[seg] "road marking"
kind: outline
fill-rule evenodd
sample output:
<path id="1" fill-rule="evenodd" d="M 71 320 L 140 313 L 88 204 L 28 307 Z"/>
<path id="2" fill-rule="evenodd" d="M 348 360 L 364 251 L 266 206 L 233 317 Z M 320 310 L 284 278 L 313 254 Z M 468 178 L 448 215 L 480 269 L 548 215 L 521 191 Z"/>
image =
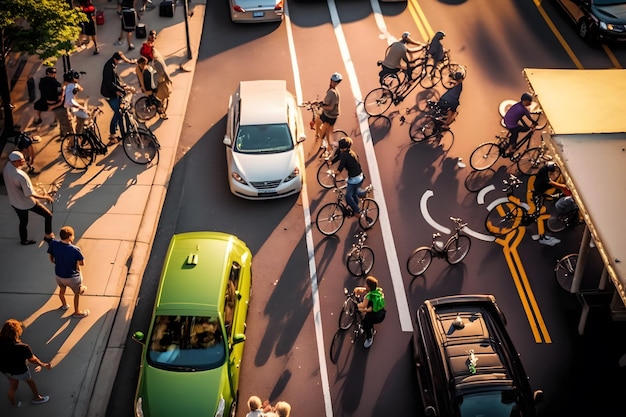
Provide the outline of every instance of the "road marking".
<path id="1" fill-rule="evenodd" d="M 374 188 L 374 197 L 379 205 L 379 222 L 395 297 L 402 331 L 413 332 L 411 317 L 409 310 L 408 303 L 394 241 L 378 166 L 368 121 L 369 116 L 364 110 L 362 103 L 362 96 L 355 69 L 343 31 L 334 0 L 327 0 L 331 19 L 341 55 L 355 102 L 357 119 L 358 119 L 370 175 L 370 180 Z"/>
<path id="2" fill-rule="evenodd" d="M 423 11 L 416 0 L 410 0 L 407 2 L 409 11 L 412 16 L 421 35 L 424 40 L 428 40 L 432 38 L 434 32 L 428 21 L 425 16 Z"/>
<path id="3" fill-rule="evenodd" d="M 545 11 L 541 4 L 541 0 L 533 0 L 539 12 L 548 26 L 562 46 L 565 51 L 578 69 L 584 69 L 583 65 L 577 57 L 572 49 L 569 45 L 556 27 L 556 26 Z"/>
<path id="4" fill-rule="evenodd" d="M 312 226 L 308 194 L 306 183 L 306 170 L 303 171 L 303 183 L 301 193 L 301 197 L 304 215 L 305 233 L 310 279 L 313 316 L 319 365 L 320 376 L 326 417 L 333 417 L 332 399 L 330 389 L 323 332 L 318 282 L 315 259 L 315 247 L 311 230 Z M 297 102 L 302 103 L 302 91 L 295 47 L 289 11 L 287 3 L 284 4 L 284 19 L 292 64 L 292 69 L 294 76 Z M 300 146 L 299 155 L 302 161 L 304 161 L 304 153 L 303 146 Z"/>
<path id="5" fill-rule="evenodd" d="M 481 189 L 477 194 L 477 202 L 480 206 L 481 205 L 485 204 L 485 195 L 489 192 L 495 190 L 495 185 L 491 184 Z"/>

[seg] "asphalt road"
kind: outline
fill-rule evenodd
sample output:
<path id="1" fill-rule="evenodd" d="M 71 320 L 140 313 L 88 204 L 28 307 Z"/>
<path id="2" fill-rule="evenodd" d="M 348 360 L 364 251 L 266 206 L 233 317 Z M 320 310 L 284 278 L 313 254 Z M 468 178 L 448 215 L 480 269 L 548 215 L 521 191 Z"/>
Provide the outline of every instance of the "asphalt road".
<path id="1" fill-rule="evenodd" d="M 500 161 L 483 181 L 496 187 L 486 195 L 484 205 L 464 185 L 471 168 L 458 169 L 457 157 L 467 161 L 473 148 L 500 132 L 497 108 L 502 99 L 517 98 L 527 87 L 521 72 L 524 67 L 571 68 L 611 68 L 626 61 L 626 49 L 592 48 L 577 38 L 575 30 L 549 2 L 541 6 L 568 47 L 560 43 L 534 2 L 496 2 L 479 0 L 469 2 L 433 1 L 381 4 L 382 13 L 377 20 L 368 1 L 340 1 L 329 9 L 327 2 L 290 1 L 289 20 L 281 24 L 235 25 L 229 21 L 226 1 L 208 4 L 195 79 L 176 165 L 131 328 L 147 330 L 164 253 L 172 234 L 191 230 L 219 230 L 238 235 L 253 251 L 253 297 L 250 308 L 240 390 L 239 416 L 245 416 L 245 402 L 249 394 L 292 403 L 295 415 L 359 416 L 380 415 L 421 415 L 410 347 L 411 314 L 424 299 L 456 293 L 493 293 L 507 317 L 508 328 L 521 356 L 534 389 L 543 389 L 547 400 L 539 409 L 541 416 L 573 415 L 579 412 L 607 416 L 624 415 L 618 398 L 626 383 L 610 384 L 610 379 L 626 379 L 615 363 L 624 352 L 616 333 L 625 327 L 609 324 L 603 312 L 593 312 L 584 337 L 577 334 L 580 306 L 576 297 L 557 286 L 552 270 L 557 259 L 578 250 L 581 228 L 559 234 L 561 245 L 545 248 L 530 239 L 536 228 L 530 225 L 515 249 L 475 237 L 466 262 L 452 267 L 437 259 L 425 275 L 412 280 L 405 270 L 405 261 L 415 247 L 429 244 L 436 223 L 450 228 L 449 216 L 461 216 L 476 233 L 484 233 L 485 205 L 501 196 L 499 181 L 517 168 Z M 327 352 L 337 326 L 336 317 L 343 299 L 342 288 L 355 286 L 362 282 L 349 276 L 343 263 L 358 226 L 349 220 L 335 238 L 323 238 L 313 225 L 309 231 L 304 217 L 334 197 L 314 182 L 319 162 L 312 134 L 306 142 L 307 177 L 306 190 L 301 196 L 267 202 L 248 202 L 232 196 L 228 190 L 223 138 L 228 98 L 240 80 L 284 79 L 301 101 L 323 96 L 331 72 L 343 73 L 341 115 L 336 126 L 353 136 L 368 179 L 377 186 L 376 200 L 385 203 L 389 223 L 382 221 L 369 232 L 368 244 L 375 250 L 376 262 L 372 273 L 377 276 L 386 292 L 389 312 L 370 351 L 345 341 L 336 364 L 329 362 Z M 434 149 L 409 142 L 408 128 L 415 115 L 420 89 L 381 118 L 364 119 L 355 109 L 357 100 L 377 85 L 377 65 L 387 45 L 385 30 L 394 37 L 408 29 L 417 40 L 439 29 L 446 31 L 445 45 L 455 60 L 468 68 L 453 145 Z M 131 416 L 141 347 L 128 339 L 107 416 Z M 591 263 L 587 266 L 583 288 L 594 288 L 601 270 L 597 253 L 591 249 Z M 528 280 L 516 279 L 503 253 L 513 249 L 520 255 L 516 270 Z M 314 271 L 309 266 L 309 253 L 314 253 Z M 311 271 L 315 281 L 320 290 L 311 289 Z"/>

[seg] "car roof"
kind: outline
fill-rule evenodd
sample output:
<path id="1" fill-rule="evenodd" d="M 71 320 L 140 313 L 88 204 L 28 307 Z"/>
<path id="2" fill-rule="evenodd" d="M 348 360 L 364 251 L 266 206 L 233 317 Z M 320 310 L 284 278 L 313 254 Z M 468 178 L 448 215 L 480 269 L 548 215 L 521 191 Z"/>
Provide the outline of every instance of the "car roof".
<path id="1" fill-rule="evenodd" d="M 188 232 L 174 235 L 171 240 L 164 264 L 159 290 L 156 301 L 156 314 L 168 314 L 177 310 L 179 315 L 183 311 L 188 310 L 190 314 L 198 314 L 202 312 L 216 313 L 221 312 L 225 297 L 226 284 L 232 264 L 235 260 L 241 265 L 251 262 L 251 253 L 244 243 L 235 236 L 219 232 Z"/>
<path id="2" fill-rule="evenodd" d="M 500 313 L 492 296 L 471 297 L 467 296 L 452 296 L 426 301 L 425 305 L 429 311 L 432 326 L 448 373 L 449 379 L 457 390 L 462 392 L 478 386 L 484 389 L 485 385 L 511 385 L 513 377 L 505 362 L 507 353 L 503 347 L 512 348 L 508 342 L 508 337 L 502 334 L 504 324 L 500 317 Z M 477 359 L 476 366 L 476 372 L 472 373 L 469 368 L 469 353 L 472 349 Z M 458 316 L 462 321 L 462 327 L 455 325 Z"/>
<path id="3" fill-rule="evenodd" d="M 239 85 L 240 111 L 240 124 L 246 125 L 287 123 L 287 117 L 286 98 L 288 94 L 286 88 L 286 80 L 256 80 L 254 81 L 241 81 Z"/>

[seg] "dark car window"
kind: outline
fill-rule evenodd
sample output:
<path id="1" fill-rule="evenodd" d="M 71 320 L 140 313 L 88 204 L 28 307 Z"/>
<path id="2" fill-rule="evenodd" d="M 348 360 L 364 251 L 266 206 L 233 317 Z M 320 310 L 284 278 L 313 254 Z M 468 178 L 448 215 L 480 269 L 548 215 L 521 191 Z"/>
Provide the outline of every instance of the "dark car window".
<path id="1" fill-rule="evenodd" d="M 277 153 L 289 151 L 294 148 L 293 142 L 289 128 L 287 124 L 265 124 L 261 125 L 241 125 L 238 130 L 234 149 L 237 152 L 248 154 Z"/>
<path id="2" fill-rule="evenodd" d="M 459 407 L 461 417 L 522 417 L 518 404 L 514 400 L 515 395 L 513 390 L 501 391 L 496 390 L 492 391 L 485 391 L 475 394 L 465 394 Z"/>
<path id="3" fill-rule="evenodd" d="M 615 5 L 626 4 L 626 1 L 624 0 L 594 0 L 593 3 L 594 5 L 599 6 L 604 6 Z"/>
<path id="4" fill-rule="evenodd" d="M 213 369 L 222 365 L 225 359 L 225 345 L 222 334 L 221 325 L 216 318 L 193 316 L 156 316 L 151 336 L 148 357 L 149 363 L 153 366 L 165 369 L 183 371 L 189 371 Z"/>

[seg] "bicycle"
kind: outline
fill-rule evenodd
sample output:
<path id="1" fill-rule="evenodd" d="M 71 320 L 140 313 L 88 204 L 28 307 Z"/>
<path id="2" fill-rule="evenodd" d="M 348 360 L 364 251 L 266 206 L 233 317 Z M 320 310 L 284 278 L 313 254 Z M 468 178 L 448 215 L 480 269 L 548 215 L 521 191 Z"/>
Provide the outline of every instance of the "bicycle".
<path id="1" fill-rule="evenodd" d="M 534 222 L 541 221 L 550 216 L 543 210 L 543 204 L 545 198 L 543 194 L 533 193 L 527 197 L 527 201 L 524 204 L 519 198 L 514 195 L 514 191 L 523 183 L 514 175 L 510 173 L 509 180 L 503 180 L 505 187 L 503 191 L 507 193 L 507 201 L 498 204 L 490 210 L 485 220 L 485 224 L 486 230 L 496 237 L 502 237 L 513 231 L 521 226 L 526 226 Z"/>
<path id="2" fill-rule="evenodd" d="M 579 214 L 579 210 L 580 209 L 576 208 L 571 210 L 551 216 L 547 221 L 546 224 L 549 230 L 554 233 L 560 232 L 566 229 L 571 228 L 582 223 Z"/>
<path id="3" fill-rule="evenodd" d="M 321 233 L 327 236 L 334 235 L 343 225 L 346 217 L 352 216 L 352 209 L 344 201 L 344 194 L 338 186 L 332 190 L 337 194 L 337 201 L 322 206 L 318 212 L 316 218 L 316 226 Z M 360 226 L 366 230 L 374 226 L 378 219 L 379 215 L 379 207 L 377 203 L 374 199 L 367 197 L 373 189 L 370 184 L 365 190 L 365 195 L 359 198 L 360 208 L 361 212 L 358 215 Z"/>
<path id="4" fill-rule="evenodd" d="M 355 293 L 354 290 L 350 291 L 346 288 L 344 288 L 344 294 L 346 295 L 346 299 L 343 304 L 338 320 L 338 325 L 340 330 L 347 330 L 353 327 L 353 331 L 351 341 L 353 343 L 357 340 L 360 335 L 364 333 L 362 321 L 362 315 L 358 309 L 358 305 L 361 300 Z"/>
<path id="5" fill-rule="evenodd" d="M 435 102 L 429 99 L 427 102 L 427 109 L 425 113 L 419 116 L 412 122 L 409 130 L 409 134 L 412 141 L 426 143 L 435 146 L 443 142 L 450 143 L 450 148 L 454 140 L 454 133 L 448 128 L 443 128 L 443 120 L 445 116 L 443 109 Z"/>
<path id="6" fill-rule="evenodd" d="M 567 291 L 571 290 L 572 283 L 575 272 L 578 259 L 578 254 L 573 253 L 565 256 L 558 261 L 554 269 L 556 279 L 560 286 Z"/>
<path id="7" fill-rule="evenodd" d="M 54 201 L 61 185 L 58 181 L 53 183 L 46 184 L 44 183 L 36 183 L 34 189 L 35 187 L 35 193 L 42 196 L 48 196 L 52 197 L 52 201 L 46 200 L 47 199 L 42 199 L 39 201 L 53 213 L 54 211 Z"/>
<path id="8" fill-rule="evenodd" d="M 331 157 L 331 153 L 327 153 L 322 157 L 324 157 L 324 161 L 320 166 L 317 171 L 316 177 L 318 182 L 323 188 L 327 189 L 331 189 L 338 186 L 338 182 L 343 184 L 338 188 L 345 188 L 347 185 L 347 170 L 339 173 L 339 174 L 336 173 L 336 169 L 333 168 L 333 164 L 330 163 Z"/>
<path id="9" fill-rule="evenodd" d="M 140 126 L 132 111 L 132 96 L 135 90 L 133 89 L 127 91 L 120 101 L 120 111 L 122 118 L 123 135 L 122 140 L 123 149 L 128 158 L 135 163 L 144 165 L 156 160 L 158 160 L 160 145 L 154 133 L 148 128 Z"/>
<path id="10" fill-rule="evenodd" d="M 169 102 L 169 98 L 164 98 L 161 102 L 161 109 L 149 98 L 152 96 L 143 96 L 135 101 L 134 108 L 135 114 L 138 120 L 142 122 L 148 121 L 155 117 L 159 112 L 159 111 L 164 112 L 167 110 Z"/>
<path id="11" fill-rule="evenodd" d="M 310 129 L 315 131 L 316 140 L 321 139 L 321 130 L 323 123 L 321 119 L 322 109 L 321 102 L 317 101 L 313 102 L 312 101 L 302 102 L 301 107 L 302 107 L 311 112 L 311 120 L 309 123 Z M 335 129 L 332 133 L 331 138 L 331 142 L 329 145 L 332 147 L 337 146 L 336 145 L 341 138 L 348 136 L 348 134 L 344 131 L 339 129 Z M 328 156 L 328 151 L 325 151 L 321 157 L 325 157 Z M 325 148 L 322 145 L 321 148 Z"/>
<path id="12" fill-rule="evenodd" d="M 86 104 L 89 116 L 83 127 L 83 132 L 79 134 L 75 133 L 67 134 L 62 138 L 60 152 L 65 162 L 73 169 L 83 170 L 93 163 L 96 155 L 106 155 L 108 152 L 108 148 L 102 141 L 100 131 L 97 122 L 98 115 L 104 113 L 99 106 L 89 106 Z"/>
<path id="13" fill-rule="evenodd" d="M 518 164 L 518 168 L 522 173 L 538 171 L 538 154 L 543 148 L 536 147 L 530 148 L 530 140 L 534 132 L 531 128 L 517 143 L 512 156 L 507 153 L 509 145 L 510 132 L 502 131 L 501 135 L 496 135 L 497 142 L 486 142 L 480 145 L 474 150 L 470 156 L 470 164 L 474 170 L 480 171 L 488 169 L 495 164 L 500 157 L 508 157 L 513 162 Z M 517 152 L 526 144 L 524 152 Z M 519 161 L 523 161 L 520 165 Z"/>
<path id="14" fill-rule="evenodd" d="M 530 119 L 535 123 L 536 123 L 535 130 L 540 130 L 544 129 L 547 124 L 547 119 L 540 106 L 538 102 L 532 101 L 529 107 L 529 111 L 531 115 Z M 511 106 L 517 103 L 518 101 L 509 99 L 501 102 L 498 108 L 498 111 L 501 117 L 501 123 L 502 127 L 506 127 L 504 123 L 504 116 Z"/>
<path id="15" fill-rule="evenodd" d="M 347 253 L 346 264 L 349 273 L 357 277 L 361 277 L 367 275 L 372 270 L 374 263 L 374 251 L 368 246 L 364 244 L 368 236 L 365 231 L 361 231 L 353 236 L 357 238 L 357 242 L 353 244 L 351 250 Z"/>
<path id="16" fill-rule="evenodd" d="M 443 87 L 446 89 L 450 89 L 456 84 L 452 78 L 452 75 L 458 72 L 461 72 L 464 80 L 466 76 L 466 68 L 462 65 L 451 61 L 450 52 L 449 50 L 445 50 L 443 59 L 435 64 L 429 63 L 426 60 L 426 65 L 424 65 L 423 74 L 420 83 L 426 89 L 434 87 L 441 82 Z"/>
<path id="17" fill-rule="evenodd" d="M 433 233 L 431 246 L 422 246 L 414 250 L 407 260 L 407 269 L 410 275 L 416 277 L 424 274 L 431 264 L 433 257 L 445 259 L 448 264 L 453 265 L 460 263 L 467 255 L 471 246 L 471 239 L 466 235 L 461 233 L 463 228 L 468 225 L 460 218 L 448 217 L 455 225 L 455 232 L 444 242 L 437 239 L 442 235 L 439 233 Z"/>

